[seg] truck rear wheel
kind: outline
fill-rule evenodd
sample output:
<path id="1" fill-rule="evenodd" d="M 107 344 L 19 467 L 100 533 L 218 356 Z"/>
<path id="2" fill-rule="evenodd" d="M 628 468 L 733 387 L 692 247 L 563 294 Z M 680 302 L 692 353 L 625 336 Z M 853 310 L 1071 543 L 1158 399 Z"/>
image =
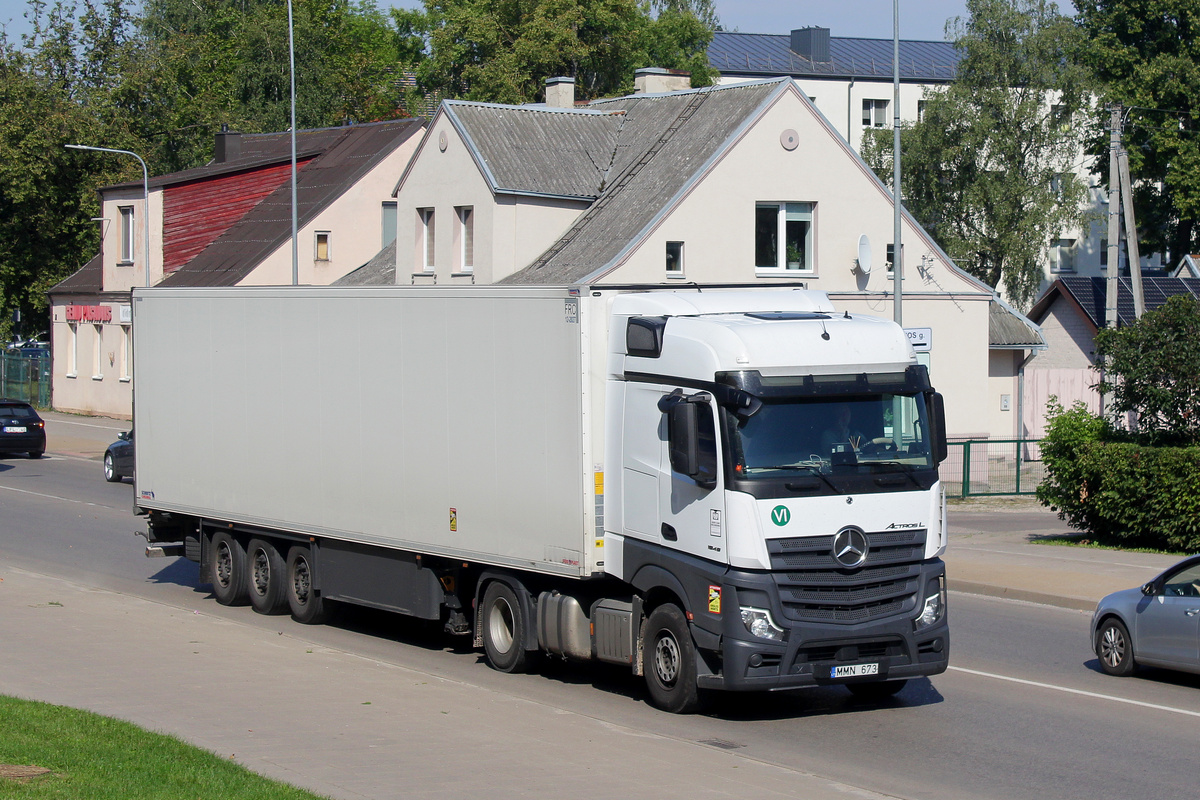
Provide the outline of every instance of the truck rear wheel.
<path id="1" fill-rule="evenodd" d="M 509 673 L 527 672 L 532 662 L 523 645 L 529 622 L 526 618 L 520 601 L 513 589 L 502 581 L 496 580 L 488 584 L 484 594 L 483 603 L 479 612 L 482 616 L 482 637 L 486 655 L 491 666 L 498 671 Z"/>
<path id="2" fill-rule="evenodd" d="M 220 604 L 228 606 L 244 605 L 248 601 L 247 582 L 246 553 L 241 543 L 229 533 L 222 531 L 213 535 L 210 550 L 210 580 L 214 597 Z"/>
<path id="3" fill-rule="evenodd" d="M 247 548 L 248 590 L 250 603 L 256 612 L 269 615 L 281 613 L 287 607 L 286 584 L 286 566 L 284 560 L 275 547 L 269 542 L 255 538 L 250 541 Z"/>
<path id="4" fill-rule="evenodd" d="M 328 615 L 328 605 L 317 591 L 314 584 L 314 573 L 311 552 L 307 546 L 293 546 L 289 551 L 286 563 L 286 602 L 294 619 L 303 624 L 321 624 Z"/>
<path id="5" fill-rule="evenodd" d="M 660 606 L 653 611 L 643 627 L 643 646 L 646 662 L 644 671 L 649 692 L 655 705 L 671 713 L 692 713 L 699 708 L 695 649 L 686 618 L 678 607 L 669 603 Z"/>

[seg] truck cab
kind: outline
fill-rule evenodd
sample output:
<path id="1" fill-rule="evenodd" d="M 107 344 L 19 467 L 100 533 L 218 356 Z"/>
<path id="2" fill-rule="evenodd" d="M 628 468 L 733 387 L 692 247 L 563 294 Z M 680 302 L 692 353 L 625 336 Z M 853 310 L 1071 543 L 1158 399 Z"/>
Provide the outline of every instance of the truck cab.
<path id="1" fill-rule="evenodd" d="M 606 423 L 605 570 L 643 592 L 649 624 L 661 603 L 678 604 L 687 631 L 664 629 L 643 636 L 645 667 L 652 692 L 657 668 L 664 693 L 691 703 L 688 685 L 729 690 L 778 689 L 840 682 L 864 694 L 891 694 L 908 678 L 943 672 L 947 664 L 944 497 L 937 469 L 946 452 L 942 403 L 899 326 L 877 318 L 838 312 L 820 291 L 625 294 L 612 301 L 606 409 L 611 418 Z"/>

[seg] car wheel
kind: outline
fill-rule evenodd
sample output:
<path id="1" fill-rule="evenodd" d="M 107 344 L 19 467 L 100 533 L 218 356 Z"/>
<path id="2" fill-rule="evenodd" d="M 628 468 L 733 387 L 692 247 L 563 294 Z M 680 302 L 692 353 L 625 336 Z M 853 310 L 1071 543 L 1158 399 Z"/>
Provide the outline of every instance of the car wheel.
<path id="1" fill-rule="evenodd" d="M 655 705 L 671 713 L 692 713 L 699 708 L 695 649 L 686 618 L 678 607 L 669 603 L 660 606 L 653 611 L 643 627 L 643 648 L 646 660 L 644 671 L 649 692 Z"/>
<path id="2" fill-rule="evenodd" d="M 256 612 L 269 615 L 281 613 L 287 607 L 286 586 L 286 565 L 276 548 L 269 542 L 257 538 L 251 540 L 247 548 L 248 587 L 250 603 Z"/>
<path id="3" fill-rule="evenodd" d="M 482 619 L 482 637 L 485 651 L 489 664 L 496 670 L 507 673 L 520 673 L 528 671 L 531 664 L 530 653 L 523 647 L 529 623 L 515 591 L 503 581 L 495 580 L 487 585 L 481 609 Z"/>
<path id="4" fill-rule="evenodd" d="M 286 563 L 286 601 L 293 618 L 303 624 L 321 624 L 328 616 L 328 604 L 316 589 L 311 551 L 306 546 L 293 546 L 289 551 Z"/>
<path id="5" fill-rule="evenodd" d="M 244 605 L 248 600 L 246 558 L 245 550 L 239 541 L 224 531 L 213 534 L 210 549 L 210 580 L 214 597 L 220 604 L 229 606 Z"/>
<path id="6" fill-rule="evenodd" d="M 117 474 L 114 463 L 113 457 L 111 453 L 105 453 L 103 464 L 104 476 L 107 482 L 120 482 L 121 476 Z"/>
<path id="7" fill-rule="evenodd" d="M 27 452 L 30 459 L 40 459 L 44 454 L 44 450 L 36 450 Z"/>
<path id="8" fill-rule="evenodd" d="M 1125 625 L 1118 619 L 1110 617 L 1101 624 L 1096 634 L 1095 649 L 1102 670 L 1109 675 L 1124 677 L 1132 674 L 1136 666 L 1132 641 Z"/>
<path id="9" fill-rule="evenodd" d="M 905 686 L 908 680 L 885 681 L 861 683 L 849 683 L 844 685 L 857 698 L 874 701 L 883 700 L 893 696 L 901 691 Z"/>

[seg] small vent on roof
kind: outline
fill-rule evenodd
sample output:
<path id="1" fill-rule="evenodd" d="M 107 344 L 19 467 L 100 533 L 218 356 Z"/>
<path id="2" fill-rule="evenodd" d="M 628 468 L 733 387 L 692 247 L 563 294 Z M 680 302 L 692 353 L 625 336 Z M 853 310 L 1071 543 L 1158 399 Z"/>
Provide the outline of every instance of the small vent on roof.
<path id="1" fill-rule="evenodd" d="M 830 51 L 830 29 L 819 27 L 809 27 L 791 30 L 790 43 L 790 48 L 799 55 L 814 62 L 821 63 L 826 63 L 831 60 Z"/>

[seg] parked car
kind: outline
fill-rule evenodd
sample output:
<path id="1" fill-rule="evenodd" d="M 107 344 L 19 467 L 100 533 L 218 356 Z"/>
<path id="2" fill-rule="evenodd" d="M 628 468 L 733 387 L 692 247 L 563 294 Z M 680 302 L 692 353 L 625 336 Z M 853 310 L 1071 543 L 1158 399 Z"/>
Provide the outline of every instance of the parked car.
<path id="1" fill-rule="evenodd" d="M 1200 554 L 1183 560 L 1140 588 L 1128 589 L 1111 594 L 1101 600 L 1093 616 L 1091 626 L 1093 647 L 1104 672 L 1118 676 L 1131 675 L 1139 664 L 1200 673 Z"/>
<path id="2" fill-rule="evenodd" d="M 132 430 L 118 434 L 118 441 L 108 446 L 105 453 L 103 465 L 105 479 L 110 482 L 119 482 L 125 477 L 132 477 L 134 473 L 134 436 Z"/>
<path id="3" fill-rule="evenodd" d="M 45 423 L 29 403 L 17 400 L 0 399 L 0 453 L 26 452 L 30 458 L 41 458 L 46 448 Z"/>

